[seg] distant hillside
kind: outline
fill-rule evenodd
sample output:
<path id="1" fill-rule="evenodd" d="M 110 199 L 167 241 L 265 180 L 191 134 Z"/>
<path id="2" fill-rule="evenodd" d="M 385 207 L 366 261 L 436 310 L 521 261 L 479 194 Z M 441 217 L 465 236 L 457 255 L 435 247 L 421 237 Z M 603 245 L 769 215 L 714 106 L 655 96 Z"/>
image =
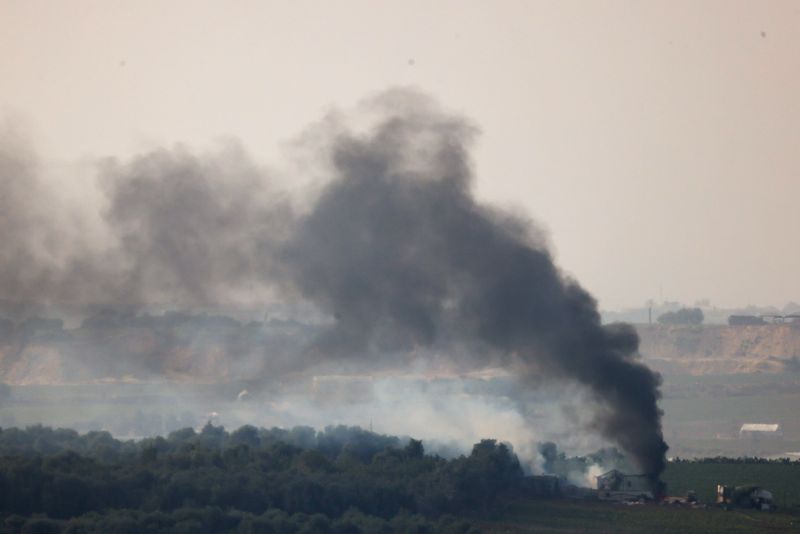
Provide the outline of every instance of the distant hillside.
<path id="1" fill-rule="evenodd" d="M 243 324 L 227 317 L 215 316 L 197 316 L 169 313 L 162 316 L 124 317 L 106 315 L 89 319 L 79 328 L 65 329 L 59 320 L 31 319 L 18 324 L 0 320 L 0 381 L 13 385 L 85 383 L 104 381 L 145 381 L 164 378 L 174 381 L 210 383 L 257 377 L 263 373 L 286 372 L 292 365 L 291 356 L 299 345 L 306 342 L 314 328 L 293 321 L 271 320 L 265 323 Z"/>
<path id="2" fill-rule="evenodd" d="M 243 324 L 226 317 L 173 314 L 153 317 L 94 318 L 75 329 L 64 329 L 60 320 L 33 319 L 19 324 L 0 321 L 0 381 L 14 385 L 82 383 L 104 381 L 165 379 L 186 382 L 220 382 L 290 371 L 298 347 L 306 345 L 316 333 L 315 327 L 290 321 L 272 320 L 266 323 Z M 697 326 L 637 325 L 641 340 L 641 352 L 649 365 L 665 374 L 688 374 L 697 375 L 764 372 L 800 371 L 800 323 L 778 325 L 746 326 L 707 325 Z"/>
<path id="3" fill-rule="evenodd" d="M 800 322 L 786 324 L 774 324 L 751 326 L 706 325 L 698 326 L 636 325 L 642 341 L 640 350 L 648 364 L 665 374 L 691 374 L 695 375 L 762 372 L 770 373 L 800 370 Z"/>

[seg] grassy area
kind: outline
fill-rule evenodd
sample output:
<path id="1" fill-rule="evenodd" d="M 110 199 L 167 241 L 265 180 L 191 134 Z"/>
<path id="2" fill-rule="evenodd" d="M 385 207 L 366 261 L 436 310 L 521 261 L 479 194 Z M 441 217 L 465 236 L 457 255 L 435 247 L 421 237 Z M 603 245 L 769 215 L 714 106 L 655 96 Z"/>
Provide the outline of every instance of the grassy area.
<path id="1" fill-rule="evenodd" d="M 754 422 L 773 421 L 783 423 L 784 431 L 791 430 L 797 425 L 797 407 L 800 400 L 800 395 L 794 394 L 781 395 L 765 392 L 760 395 L 715 397 L 663 399 L 660 404 L 665 413 L 665 417 L 675 423 L 683 423 L 689 421 L 713 421 L 721 419 L 729 419 L 735 421 Z"/>
<path id="2" fill-rule="evenodd" d="M 665 379 L 665 398 L 661 399 L 660 406 L 664 412 L 664 424 L 665 436 L 671 448 L 669 456 L 698 457 L 722 455 L 731 456 L 774 456 L 800 450 L 800 420 L 796 415 L 800 397 L 795 386 L 798 381 L 798 374 L 763 374 L 688 377 L 684 376 L 670 376 Z M 780 423 L 783 436 L 751 440 L 738 438 L 739 429 L 743 423 Z M 677 390 L 678 396 L 673 395 Z"/>
<path id="3" fill-rule="evenodd" d="M 772 491 L 780 509 L 775 512 L 740 510 L 725 511 L 713 506 L 697 509 L 678 506 L 656 505 L 627 505 L 586 501 L 525 499 L 509 503 L 504 510 L 491 520 L 481 521 L 480 526 L 484 532 L 509 533 L 538 532 L 561 533 L 594 532 L 623 533 L 717 533 L 800 532 L 800 463 L 785 464 L 775 463 L 764 464 L 712 463 L 669 463 L 663 477 L 670 495 L 685 495 L 688 490 L 695 490 L 703 503 L 714 503 L 717 484 L 738 485 L 755 484 Z"/>
<path id="4" fill-rule="evenodd" d="M 669 463 L 663 477 L 670 495 L 684 495 L 689 490 L 695 490 L 701 502 L 714 502 L 717 484 L 734 485 L 758 485 L 772 492 L 778 506 L 800 507 L 800 463 L 794 462 L 790 464 L 771 463 L 767 464 L 707 463 Z"/>
<path id="5" fill-rule="evenodd" d="M 722 533 L 797 532 L 800 527 L 800 515 L 786 512 L 726 511 L 716 508 L 696 509 L 673 506 L 649 505 L 632 506 L 599 502 L 556 500 L 537 500 L 529 499 L 509 503 L 506 509 L 495 519 L 478 522 L 482 531 L 492 533 L 513 533 L 536 532 L 561 533 L 593 532 L 626 533 Z"/>

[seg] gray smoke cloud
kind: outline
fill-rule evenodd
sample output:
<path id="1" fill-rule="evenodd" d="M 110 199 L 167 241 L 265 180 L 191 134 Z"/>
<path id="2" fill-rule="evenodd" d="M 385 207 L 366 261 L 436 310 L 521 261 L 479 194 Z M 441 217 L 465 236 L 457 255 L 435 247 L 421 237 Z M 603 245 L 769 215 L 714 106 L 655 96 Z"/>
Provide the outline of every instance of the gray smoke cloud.
<path id="1" fill-rule="evenodd" d="M 46 193 L 42 189 L 38 176 L 37 159 L 23 141 L 16 136 L 10 125 L 3 125 L 0 135 L 0 283 L 3 291 L 0 297 L 7 301 L 6 308 L 14 302 L 23 302 L 39 292 L 39 288 L 48 286 L 49 273 L 57 267 L 49 262 L 43 246 L 55 236 L 44 213 L 40 212 L 40 201 Z"/>
<path id="2" fill-rule="evenodd" d="M 335 178 L 324 190 L 310 214 L 300 220 L 285 253 L 295 285 L 308 298 L 338 319 L 324 344 L 329 351 L 338 346 L 345 353 L 363 352 L 369 354 L 451 342 L 471 344 L 470 354 L 520 363 L 531 376 L 540 373 L 580 382 L 592 392 L 599 405 L 595 423 L 600 433 L 622 446 L 646 473 L 657 475 L 663 470 L 666 447 L 662 437 L 658 405 L 660 377 L 638 361 L 638 337 L 632 327 L 623 325 L 602 326 L 594 298 L 577 284 L 561 274 L 529 223 L 477 204 L 470 191 L 471 175 L 467 151 L 474 130 L 460 120 L 418 104 L 415 96 L 393 94 L 386 97 L 386 106 L 395 112 L 365 136 L 340 135 L 333 146 Z"/>
<path id="3" fill-rule="evenodd" d="M 533 387 L 545 377 L 580 384 L 593 401 L 592 429 L 624 449 L 643 472 L 656 477 L 663 471 L 665 450 L 658 405 L 660 377 L 639 361 L 637 335 L 630 325 L 603 326 L 592 296 L 558 269 L 537 228 L 528 220 L 478 203 L 472 195 L 469 149 L 477 130 L 464 119 L 444 112 L 431 99 L 409 90 L 392 90 L 365 105 L 371 120 L 369 128 L 355 129 L 335 120 L 325 124 L 322 147 L 315 153 L 329 178 L 301 205 L 270 185 L 267 174 L 235 147 L 210 155 L 196 155 L 184 149 L 160 150 L 126 162 L 108 161 L 101 166 L 100 181 L 107 202 L 102 215 L 108 240 L 101 248 L 81 242 L 81 237 L 47 221 L 46 197 L 37 193 L 36 159 L 6 143 L 0 154 L 1 207 L 0 292 L 7 302 L 33 302 L 59 299 L 117 306 L 134 306 L 158 300 L 187 306 L 216 304 L 266 294 L 309 303 L 332 319 L 329 327 L 310 344 L 292 356 L 292 369 L 330 363 L 366 368 L 377 365 L 401 368 L 415 359 L 444 358 L 463 369 L 501 365 L 513 368 L 520 381 Z"/>
<path id="4" fill-rule="evenodd" d="M 109 202 L 105 216 L 118 241 L 118 262 L 124 275 L 116 289 L 123 301 L 138 300 L 145 303 L 167 296 L 179 303 L 198 305 L 219 303 L 264 286 L 274 277 L 274 255 L 284 241 L 292 220 L 292 212 L 284 194 L 272 191 L 261 169 L 257 168 L 239 148 L 234 146 L 212 155 L 197 157 L 180 148 L 171 151 L 161 150 L 139 157 L 128 163 L 109 162 L 105 167 L 102 180 Z"/>

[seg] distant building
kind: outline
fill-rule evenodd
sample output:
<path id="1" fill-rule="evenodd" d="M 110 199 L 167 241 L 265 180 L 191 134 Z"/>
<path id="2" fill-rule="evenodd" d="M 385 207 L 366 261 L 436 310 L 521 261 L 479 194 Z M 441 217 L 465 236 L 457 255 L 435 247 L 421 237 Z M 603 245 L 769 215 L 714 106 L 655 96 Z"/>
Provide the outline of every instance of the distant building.
<path id="1" fill-rule="evenodd" d="M 731 315 L 728 319 L 728 324 L 731 326 L 754 325 L 762 325 L 767 324 L 762 317 L 750 315 Z"/>
<path id="2" fill-rule="evenodd" d="M 639 500 L 654 500 L 658 492 L 652 478 L 646 475 L 633 475 L 623 473 L 615 469 L 601 475 L 597 477 L 597 490 L 598 498 L 602 500 L 630 501 Z"/>
<path id="3" fill-rule="evenodd" d="M 783 435 L 780 424 L 775 424 L 747 423 L 742 425 L 739 434 L 740 438 L 776 437 L 779 437 Z"/>
<path id="4" fill-rule="evenodd" d="M 773 494 L 769 491 L 757 486 L 740 486 L 734 487 L 722 485 L 718 485 L 716 502 L 724 507 L 733 506 L 745 508 L 753 508 L 761 510 L 769 510 L 774 508 L 774 501 Z"/>

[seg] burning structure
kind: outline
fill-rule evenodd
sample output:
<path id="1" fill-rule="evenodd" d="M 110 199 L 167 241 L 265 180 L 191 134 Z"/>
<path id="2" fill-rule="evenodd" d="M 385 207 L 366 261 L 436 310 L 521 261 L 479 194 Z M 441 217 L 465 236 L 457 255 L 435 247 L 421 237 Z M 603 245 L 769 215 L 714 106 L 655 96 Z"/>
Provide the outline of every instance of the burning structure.
<path id="1" fill-rule="evenodd" d="M 661 497 L 661 491 L 658 482 L 653 480 L 651 476 L 636 474 L 626 474 L 614 469 L 597 477 L 597 492 L 598 498 L 602 500 L 623 501 L 651 501 Z"/>

